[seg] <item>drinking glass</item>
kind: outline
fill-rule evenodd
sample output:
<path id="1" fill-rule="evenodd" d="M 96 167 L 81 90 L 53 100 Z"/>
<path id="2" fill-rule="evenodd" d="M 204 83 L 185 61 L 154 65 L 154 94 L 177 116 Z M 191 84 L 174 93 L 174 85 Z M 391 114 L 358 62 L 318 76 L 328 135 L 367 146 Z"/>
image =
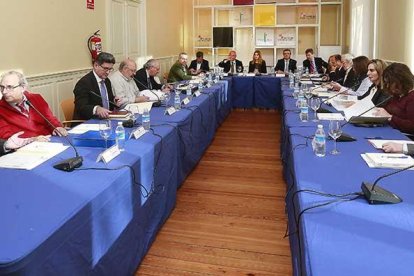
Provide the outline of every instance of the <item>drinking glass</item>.
<path id="1" fill-rule="evenodd" d="M 237 73 L 242 73 L 243 71 L 243 67 L 241 66 L 237 66 L 236 71 L 237 69 Z"/>
<path id="2" fill-rule="evenodd" d="M 337 120 L 331 120 L 329 123 L 329 133 L 330 137 L 334 140 L 334 148 L 331 152 L 331 154 L 335 155 L 340 153 L 337 149 L 337 144 L 336 146 L 337 141 L 336 141 L 339 136 L 341 136 L 342 133 L 341 122 Z"/>
<path id="3" fill-rule="evenodd" d="M 166 108 L 168 108 L 170 99 L 171 97 L 170 92 L 165 92 L 164 95 L 164 101 Z"/>
<path id="4" fill-rule="evenodd" d="M 312 121 L 314 122 L 318 122 L 319 121 L 317 117 L 317 110 L 320 108 L 321 102 L 320 98 L 316 97 L 312 97 L 310 100 L 310 106 L 314 112 L 314 119 Z"/>
<path id="5" fill-rule="evenodd" d="M 303 92 L 304 90 L 304 95 L 307 100 L 308 104 L 309 106 L 310 104 L 309 100 L 312 98 L 312 91 L 309 87 L 305 86 Z"/>
<path id="6" fill-rule="evenodd" d="M 99 124 L 99 129 L 100 135 L 105 141 L 105 148 L 108 148 L 107 141 L 110 136 L 112 132 L 111 124 L 110 120 L 102 120 Z"/>

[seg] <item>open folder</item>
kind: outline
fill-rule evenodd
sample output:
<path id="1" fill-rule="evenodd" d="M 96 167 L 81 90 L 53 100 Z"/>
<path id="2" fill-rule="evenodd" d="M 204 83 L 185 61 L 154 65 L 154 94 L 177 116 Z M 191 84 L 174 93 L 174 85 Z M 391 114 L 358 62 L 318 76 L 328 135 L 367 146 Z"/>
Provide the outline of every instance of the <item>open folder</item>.
<path id="1" fill-rule="evenodd" d="M 370 97 L 367 97 L 359 101 L 358 101 L 350 107 L 343 110 L 345 118 L 349 123 L 361 126 L 377 126 L 384 125 L 388 123 L 388 117 L 376 116 L 375 113 L 376 111 Z"/>
<path id="2" fill-rule="evenodd" d="M 140 103 L 135 103 L 129 104 L 124 107 L 124 109 L 130 111 L 130 112 L 135 113 L 143 114 L 145 108 L 149 111 L 150 111 L 152 106 L 153 102 L 144 102 Z"/>

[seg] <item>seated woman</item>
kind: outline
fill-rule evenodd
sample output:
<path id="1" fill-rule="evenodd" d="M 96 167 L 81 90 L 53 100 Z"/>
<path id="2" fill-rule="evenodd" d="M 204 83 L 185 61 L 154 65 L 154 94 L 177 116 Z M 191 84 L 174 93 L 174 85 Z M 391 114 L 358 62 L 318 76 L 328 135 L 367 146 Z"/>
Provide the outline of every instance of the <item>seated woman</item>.
<path id="1" fill-rule="evenodd" d="M 414 77 L 407 65 L 400 63 L 393 63 L 384 70 L 383 78 L 384 84 L 384 89 L 392 98 L 385 104 L 384 108 L 377 108 L 375 115 L 380 116 L 389 117 L 389 122 L 391 126 L 405 133 L 414 134 Z"/>
<path id="2" fill-rule="evenodd" d="M 258 50 L 256 50 L 253 55 L 253 60 L 249 62 L 249 73 L 267 73 L 266 63 L 262 58 L 261 52 Z"/>
<path id="3" fill-rule="evenodd" d="M 371 87 L 372 83 L 370 79 L 367 75 L 368 69 L 368 65 L 370 62 L 369 58 L 365 56 L 359 56 L 353 59 L 353 69 L 355 73 L 357 80 L 355 87 L 348 87 L 342 86 L 337 83 L 333 84 L 333 89 L 343 93 L 348 93 L 346 94 L 360 96 L 366 93 L 370 87 Z"/>
<path id="4" fill-rule="evenodd" d="M 28 86 L 26 78 L 21 73 L 14 71 L 10 71 L 3 74 L 0 79 L 0 90 L 3 97 L 0 101 L 0 139 L 7 139 L 19 131 L 25 131 L 20 137 L 24 138 L 48 135 L 61 135 L 66 136 L 67 132 L 62 126 L 60 122 L 52 113 L 48 105 L 41 95 L 37 94 L 31 93 L 26 90 Z M 47 118 L 48 122 L 43 117 Z"/>
<path id="5" fill-rule="evenodd" d="M 372 84 L 366 92 L 358 97 L 358 101 L 366 98 L 366 97 L 370 98 L 374 105 L 378 105 L 380 106 L 384 105 L 384 101 L 390 96 L 384 92 L 383 87 L 383 80 L 382 75 L 384 70 L 387 66 L 385 62 L 378 59 L 374 59 L 369 62 L 367 75 Z"/>

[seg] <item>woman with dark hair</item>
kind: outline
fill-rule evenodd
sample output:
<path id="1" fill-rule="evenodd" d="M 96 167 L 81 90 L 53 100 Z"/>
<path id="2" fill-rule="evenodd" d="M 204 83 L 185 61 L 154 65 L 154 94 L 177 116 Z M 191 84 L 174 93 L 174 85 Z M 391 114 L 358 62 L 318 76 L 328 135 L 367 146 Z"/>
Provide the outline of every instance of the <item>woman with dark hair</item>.
<path id="1" fill-rule="evenodd" d="M 414 77 L 407 65 L 400 63 L 393 63 L 385 69 L 383 74 L 384 90 L 392 97 L 390 101 L 387 102 L 384 108 L 377 108 L 375 115 L 380 116 L 389 117 L 389 121 L 391 126 L 403 132 L 410 134 L 414 134 Z"/>
<path id="2" fill-rule="evenodd" d="M 355 86 L 349 88 L 335 84 L 333 88 L 338 91 L 343 93 L 345 92 L 350 95 L 353 95 L 360 96 L 364 94 L 368 91 L 372 84 L 371 80 L 370 79 L 367 75 L 368 69 L 368 65 L 370 62 L 369 58 L 365 56 L 358 56 L 353 59 L 353 70 L 354 70 L 357 81 Z"/>
<path id="3" fill-rule="evenodd" d="M 256 50 L 253 55 L 253 60 L 249 62 L 249 73 L 267 73 L 266 63 L 262 58 L 261 52 L 258 50 Z"/>

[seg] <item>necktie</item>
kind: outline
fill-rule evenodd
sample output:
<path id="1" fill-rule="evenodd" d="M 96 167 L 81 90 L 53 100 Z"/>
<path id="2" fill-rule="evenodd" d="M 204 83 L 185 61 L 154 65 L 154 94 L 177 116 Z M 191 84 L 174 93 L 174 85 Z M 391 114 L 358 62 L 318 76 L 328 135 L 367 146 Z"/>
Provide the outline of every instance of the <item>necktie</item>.
<path id="1" fill-rule="evenodd" d="M 234 73 L 234 64 L 233 60 L 230 64 L 230 72 L 233 73 Z"/>
<path id="2" fill-rule="evenodd" d="M 315 72 L 315 68 L 314 61 L 313 59 L 310 63 L 310 73 L 314 73 Z"/>
<path id="3" fill-rule="evenodd" d="M 152 86 L 150 78 L 148 76 L 147 80 L 147 84 L 149 85 L 147 85 L 150 91 L 151 89 L 152 91 Z"/>
<path id="4" fill-rule="evenodd" d="M 103 79 L 100 83 L 100 92 L 102 99 L 102 106 L 107 109 L 109 109 L 109 105 L 107 91 L 106 87 L 105 82 Z"/>
<path id="5" fill-rule="evenodd" d="M 284 72 L 288 72 L 289 70 L 289 61 L 287 60 L 285 60 L 285 65 Z"/>
<path id="6" fill-rule="evenodd" d="M 20 102 L 20 103 L 16 105 L 20 110 L 21 113 L 27 117 L 28 117 L 29 113 L 24 103 L 24 101 Z"/>

